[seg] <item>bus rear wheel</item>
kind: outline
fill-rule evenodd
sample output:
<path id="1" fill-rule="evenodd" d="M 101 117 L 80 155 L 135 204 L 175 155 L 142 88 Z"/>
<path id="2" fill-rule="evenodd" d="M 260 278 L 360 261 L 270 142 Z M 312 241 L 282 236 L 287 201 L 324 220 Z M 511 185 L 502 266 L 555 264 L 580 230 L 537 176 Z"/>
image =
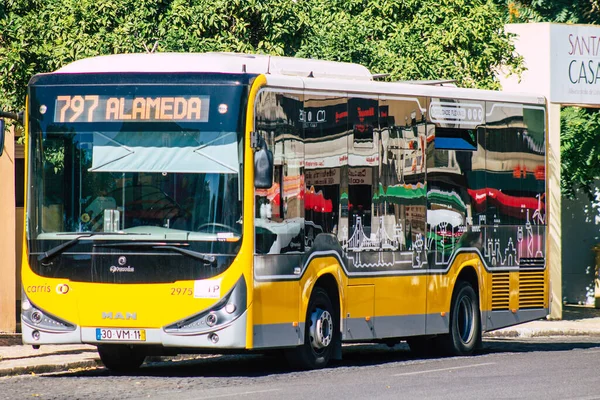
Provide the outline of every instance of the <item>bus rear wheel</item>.
<path id="1" fill-rule="evenodd" d="M 450 313 L 450 329 L 449 334 L 440 337 L 441 344 L 446 353 L 452 355 L 469 355 L 473 353 L 481 343 L 481 331 L 480 314 L 478 297 L 472 286 L 468 282 L 460 281 L 457 285 L 453 294 L 452 303 Z"/>
<path id="2" fill-rule="evenodd" d="M 141 366 L 145 359 L 145 354 L 135 347 L 128 345 L 98 345 L 98 352 L 101 360 L 106 367 L 110 370 L 118 372 L 131 372 L 136 370 Z"/>
<path id="3" fill-rule="evenodd" d="M 335 315 L 331 301 L 326 291 L 322 288 L 316 287 L 313 291 L 308 305 L 305 325 L 304 344 L 298 347 L 286 351 L 286 357 L 289 363 L 293 368 L 302 369 L 317 369 L 325 367 L 331 358 L 333 353 L 334 344 L 336 340 L 336 334 L 339 330 L 339 323 Z"/>

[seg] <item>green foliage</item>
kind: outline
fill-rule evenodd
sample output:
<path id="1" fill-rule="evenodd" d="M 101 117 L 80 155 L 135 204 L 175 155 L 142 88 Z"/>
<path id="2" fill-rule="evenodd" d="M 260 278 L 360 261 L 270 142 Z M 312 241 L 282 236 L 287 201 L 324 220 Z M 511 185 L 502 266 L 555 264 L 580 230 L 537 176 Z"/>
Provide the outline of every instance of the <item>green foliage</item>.
<path id="1" fill-rule="evenodd" d="M 186 52 L 229 51 L 319 58 L 361 63 L 376 73 L 390 73 L 392 80 L 427 79 L 456 79 L 461 86 L 491 88 L 499 87 L 493 71 L 501 67 L 518 72 L 522 61 L 511 53 L 513 48 L 502 28 L 502 8 L 490 0 L 329 0 L 55 0 L 8 0 L 0 8 L 0 99 L 0 110 L 17 110 L 23 109 L 27 82 L 34 73 L 53 71 L 75 60 L 96 55 L 119 53 L 144 52 L 156 47 L 156 51 Z"/>
<path id="2" fill-rule="evenodd" d="M 570 198 L 574 198 L 576 188 L 582 189 L 588 196 L 591 202 L 595 199 L 592 188 L 593 183 L 600 175 L 600 112 L 576 107 L 565 107 L 561 113 L 561 158 L 562 190 L 563 194 Z"/>
<path id="3" fill-rule="evenodd" d="M 326 2 L 314 2 L 308 11 L 309 20 L 318 20 L 319 24 L 312 24 L 310 33 L 299 52 L 299 56 L 358 62 L 369 67 L 373 73 L 390 73 L 391 80 L 438 79 L 456 79 L 460 86 L 495 89 L 499 87 L 493 71 L 503 65 L 518 73 L 521 60 L 512 54 L 513 47 L 509 41 L 509 36 L 503 31 L 502 12 L 492 1 L 463 1 L 459 0 L 415 1 L 338 0 Z"/>
<path id="4" fill-rule="evenodd" d="M 507 11 L 506 20 L 511 23 L 540 22 L 574 23 L 583 24 L 600 24 L 600 0 L 505 0 L 500 2 L 505 6 Z"/>

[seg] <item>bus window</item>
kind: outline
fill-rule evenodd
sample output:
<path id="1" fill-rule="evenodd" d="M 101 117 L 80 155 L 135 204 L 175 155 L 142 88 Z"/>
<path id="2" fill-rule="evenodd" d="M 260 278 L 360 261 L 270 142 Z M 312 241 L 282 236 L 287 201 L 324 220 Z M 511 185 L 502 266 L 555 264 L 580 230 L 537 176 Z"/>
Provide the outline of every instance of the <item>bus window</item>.
<path id="1" fill-rule="evenodd" d="M 388 250 L 410 251 L 414 248 L 419 252 L 424 249 L 423 239 L 425 231 L 425 203 L 426 193 L 424 167 L 426 125 L 421 107 L 425 104 L 425 99 L 419 98 L 412 100 L 381 100 L 379 105 L 380 119 L 380 157 L 379 180 L 376 196 L 376 206 L 387 235 L 392 241 L 392 246 L 388 246 Z"/>
<path id="2" fill-rule="evenodd" d="M 304 148 L 303 135 L 300 117 L 302 102 L 300 96 L 273 92 L 265 91 L 260 93 L 257 101 L 256 122 L 255 129 L 265 140 L 274 157 L 274 180 L 270 189 L 255 189 L 255 202 L 256 252 L 264 254 L 300 253 L 304 250 Z"/>
<path id="3" fill-rule="evenodd" d="M 371 98 L 350 97 L 348 101 L 348 125 L 351 130 L 351 137 L 348 141 L 349 151 L 349 191 L 348 189 L 350 227 L 348 247 L 348 251 L 360 251 L 364 249 L 381 247 L 379 241 L 382 231 L 380 217 L 375 206 L 376 198 L 378 191 L 379 149 L 378 100 Z"/>
<path id="4" fill-rule="evenodd" d="M 478 229 L 473 232 L 473 225 L 481 225 L 482 206 L 485 202 L 485 196 L 474 197 L 470 195 L 484 186 L 481 171 L 485 167 L 484 138 L 483 131 L 485 102 L 433 98 L 430 104 L 430 116 L 432 123 L 432 137 L 431 155 L 428 159 L 428 207 L 427 212 L 430 252 L 434 265 L 446 266 L 458 247 L 481 248 L 481 241 Z"/>
<path id="5" fill-rule="evenodd" d="M 305 228 L 305 243 L 307 250 L 312 247 L 315 239 L 321 233 L 331 233 L 336 235 L 339 241 L 343 241 L 347 234 L 348 224 L 347 212 L 342 211 L 348 207 L 347 179 L 347 139 L 348 119 L 347 98 L 339 96 L 327 96 L 307 95 L 304 112 L 305 140 L 305 213 L 306 217 Z"/>
<path id="6" fill-rule="evenodd" d="M 494 237 L 489 233 L 484 238 L 485 253 L 490 263 L 496 266 L 511 266 L 519 264 L 520 259 L 544 258 L 545 240 L 545 200 L 544 196 L 545 166 L 544 111 L 540 108 L 487 102 L 486 137 L 486 192 L 487 204 L 486 213 L 487 225 L 494 225 Z"/>

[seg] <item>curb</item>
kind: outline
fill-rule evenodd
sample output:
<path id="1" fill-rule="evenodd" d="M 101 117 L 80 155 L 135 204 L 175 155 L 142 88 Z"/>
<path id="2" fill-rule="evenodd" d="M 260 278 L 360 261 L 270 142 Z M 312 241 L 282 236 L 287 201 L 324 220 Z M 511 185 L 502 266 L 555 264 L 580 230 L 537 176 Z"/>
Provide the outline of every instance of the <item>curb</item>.
<path id="1" fill-rule="evenodd" d="M 569 336 L 571 337 L 576 336 L 585 336 L 600 337 L 600 330 L 588 330 L 566 329 L 561 330 L 559 329 L 533 329 L 522 328 L 518 329 L 500 330 L 490 332 L 483 334 L 483 338 L 527 338 L 546 337 Z"/>
<path id="2" fill-rule="evenodd" d="M 67 371 L 83 368 L 95 368 L 102 365 L 99 359 L 95 360 L 79 361 L 60 364 L 42 364 L 31 366 L 17 367 L 2 369 L 0 369 L 0 377 L 23 375 L 33 375 L 45 373 L 60 372 L 69 372 Z"/>
<path id="3" fill-rule="evenodd" d="M 21 334 L 14 334 L 0 333 L 0 347 L 5 346 L 11 346 L 22 345 L 22 338 Z"/>

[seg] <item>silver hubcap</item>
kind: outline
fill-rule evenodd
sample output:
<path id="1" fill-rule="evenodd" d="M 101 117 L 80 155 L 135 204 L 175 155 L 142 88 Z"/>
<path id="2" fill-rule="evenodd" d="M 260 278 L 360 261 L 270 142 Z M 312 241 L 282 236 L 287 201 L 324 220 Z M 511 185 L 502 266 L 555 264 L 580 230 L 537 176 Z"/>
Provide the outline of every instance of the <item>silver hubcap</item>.
<path id="1" fill-rule="evenodd" d="M 318 308 L 312 313 L 311 317 L 310 338 L 313 348 L 318 349 L 322 349 L 327 347 L 331 343 L 333 335 L 333 323 L 331 314 L 327 311 Z"/>
<path id="2" fill-rule="evenodd" d="M 460 300 L 458 307 L 458 316 L 457 320 L 458 326 L 458 332 L 461 339 L 464 344 L 468 343 L 472 339 L 474 332 L 474 312 L 472 304 L 468 296 L 463 296 Z"/>

